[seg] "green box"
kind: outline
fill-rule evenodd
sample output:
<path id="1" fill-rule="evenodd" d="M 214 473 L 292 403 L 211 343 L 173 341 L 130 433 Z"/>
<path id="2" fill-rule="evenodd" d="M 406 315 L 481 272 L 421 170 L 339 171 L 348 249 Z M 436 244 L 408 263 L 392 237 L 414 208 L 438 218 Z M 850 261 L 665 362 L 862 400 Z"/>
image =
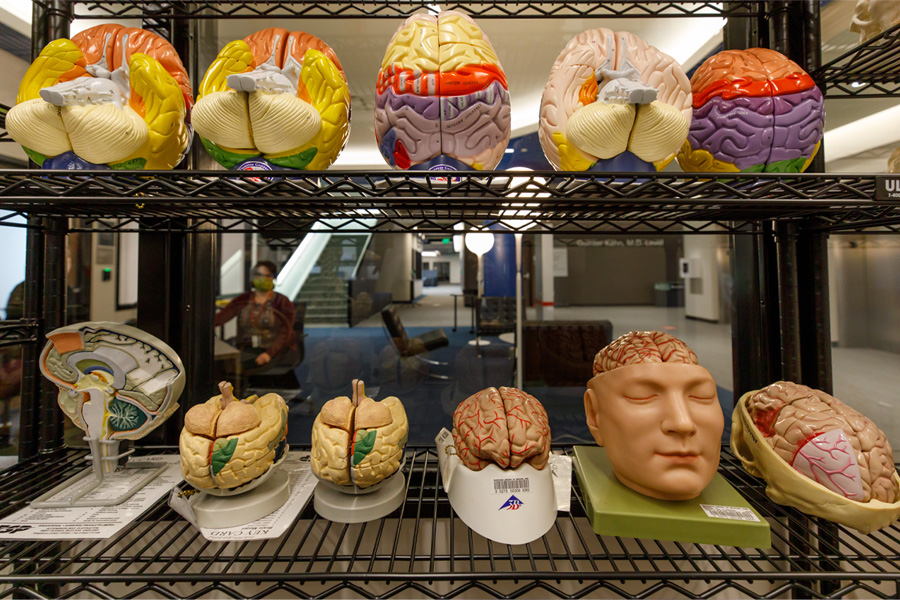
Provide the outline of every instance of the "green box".
<path id="1" fill-rule="evenodd" d="M 697 498 L 687 501 L 668 501 L 651 498 L 632 490 L 619 482 L 615 476 L 604 449 L 597 446 L 576 446 L 574 465 L 593 530 L 598 534 L 616 536 L 767 549 L 771 546 L 770 526 L 759 514 L 718 472 L 710 484 Z M 708 510 L 722 514 L 748 514 L 745 509 L 751 511 L 758 521 L 708 516 L 701 505 L 716 507 Z M 730 512 L 726 508 L 739 509 Z"/>

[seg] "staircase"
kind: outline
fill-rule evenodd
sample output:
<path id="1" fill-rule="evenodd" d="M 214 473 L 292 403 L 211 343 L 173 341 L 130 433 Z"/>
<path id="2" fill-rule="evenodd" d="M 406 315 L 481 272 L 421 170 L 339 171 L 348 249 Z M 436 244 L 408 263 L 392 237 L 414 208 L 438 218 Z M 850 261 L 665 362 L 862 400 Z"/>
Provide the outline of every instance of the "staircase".
<path id="1" fill-rule="evenodd" d="M 355 276 L 356 270 L 369 239 L 370 234 L 332 234 L 299 292 L 297 301 L 306 303 L 305 325 L 316 325 L 347 326 L 349 317 L 349 280 Z"/>

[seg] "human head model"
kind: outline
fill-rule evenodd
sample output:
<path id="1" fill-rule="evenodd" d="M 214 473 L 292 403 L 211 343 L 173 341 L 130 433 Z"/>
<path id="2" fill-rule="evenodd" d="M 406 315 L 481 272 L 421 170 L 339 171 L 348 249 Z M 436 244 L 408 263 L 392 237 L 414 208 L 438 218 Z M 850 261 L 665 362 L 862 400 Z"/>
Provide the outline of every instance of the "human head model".
<path id="1" fill-rule="evenodd" d="M 601 350 L 595 357 L 593 368 L 594 376 L 588 383 L 584 398 L 587 424 L 597 443 L 605 448 L 615 474 L 621 483 L 642 494 L 664 500 L 688 500 L 697 497 L 711 481 L 718 467 L 724 419 L 718 400 L 715 382 L 707 370 L 698 364 L 696 356 L 685 343 L 663 332 L 629 332 Z"/>

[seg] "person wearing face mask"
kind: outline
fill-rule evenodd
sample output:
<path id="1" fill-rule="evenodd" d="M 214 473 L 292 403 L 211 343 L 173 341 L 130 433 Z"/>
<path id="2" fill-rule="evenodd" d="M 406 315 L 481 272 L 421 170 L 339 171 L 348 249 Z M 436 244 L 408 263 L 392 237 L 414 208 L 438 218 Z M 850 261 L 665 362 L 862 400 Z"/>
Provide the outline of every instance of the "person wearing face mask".
<path id="1" fill-rule="evenodd" d="M 285 296 L 274 291 L 274 281 L 277 274 L 277 266 L 269 261 L 259 261 L 252 270 L 252 290 L 237 296 L 215 315 L 215 326 L 221 326 L 237 316 L 237 336 L 233 344 L 241 351 L 242 373 L 249 376 L 264 374 L 276 367 L 293 366 L 299 363 L 300 358 L 294 326 L 295 312 L 292 302 Z"/>

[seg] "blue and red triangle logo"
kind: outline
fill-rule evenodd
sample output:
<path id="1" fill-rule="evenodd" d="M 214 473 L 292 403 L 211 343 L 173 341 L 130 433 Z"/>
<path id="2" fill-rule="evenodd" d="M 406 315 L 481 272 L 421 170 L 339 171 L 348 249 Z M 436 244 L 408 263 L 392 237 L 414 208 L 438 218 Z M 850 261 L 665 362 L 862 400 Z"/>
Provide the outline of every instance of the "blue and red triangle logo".
<path id="1" fill-rule="evenodd" d="M 524 503 L 512 494 L 509 498 L 498 510 L 518 510 Z"/>

